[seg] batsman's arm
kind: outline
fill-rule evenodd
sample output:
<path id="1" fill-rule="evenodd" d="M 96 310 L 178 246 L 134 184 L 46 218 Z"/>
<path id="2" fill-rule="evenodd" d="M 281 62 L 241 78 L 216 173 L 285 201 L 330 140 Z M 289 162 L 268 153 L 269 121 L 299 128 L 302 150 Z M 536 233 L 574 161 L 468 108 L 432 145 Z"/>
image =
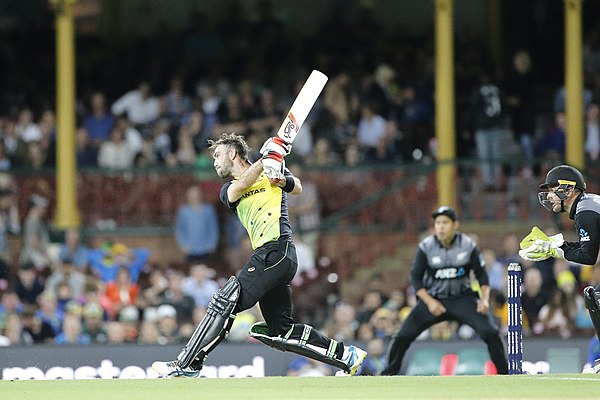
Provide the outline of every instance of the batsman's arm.
<path id="1" fill-rule="evenodd" d="M 294 176 L 287 168 L 284 172 L 284 179 L 278 180 L 280 181 L 275 181 L 271 180 L 271 183 L 280 187 L 286 192 L 290 194 L 297 195 L 301 193 L 303 188 L 300 179 Z"/>
<path id="2" fill-rule="evenodd" d="M 236 202 L 253 183 L 255 183 L 263 171 L 263 166 L 261 162 L 257 161 L 244 171 L 240 177 L 232 182 L 232 183 L 227 189 L 228 202 L 232 203 Z"/>

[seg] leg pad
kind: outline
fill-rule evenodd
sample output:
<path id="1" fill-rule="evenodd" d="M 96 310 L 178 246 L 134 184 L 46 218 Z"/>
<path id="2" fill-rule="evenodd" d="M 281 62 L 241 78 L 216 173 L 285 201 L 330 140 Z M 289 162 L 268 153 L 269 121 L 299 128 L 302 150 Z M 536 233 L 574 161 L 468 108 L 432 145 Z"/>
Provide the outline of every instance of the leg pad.
<path id="1" fill-rule="evenodd" d="M 215 347 L 227 336 L 236 316 L 232 313 L 238 301 L 240 292 L 240 284 L 236 277 L 232 276 L 228 281 L 213 297 L 208 305 L 206 314 L 198 326 L 177 358 L 181 367 L 184 368 L 192 367 L 196 369 L 201 369 L 204 360 L 210 351 Z"/>
<path id="2" fill-rule="evenodd" d="M 347 372 L 349 371 L 349 366 L 340 360 L 333 357 L 326 356 L 311 346 L 306 344 L 302 341 L 279 336 L 275 337 L 269 336 L 269 328 L 265 322 L 258 322 L 253 325 L 250 330 L 250 335 L 263 343 L 280 351 L 288 351 L 313 359 L 343 370 Z"/>

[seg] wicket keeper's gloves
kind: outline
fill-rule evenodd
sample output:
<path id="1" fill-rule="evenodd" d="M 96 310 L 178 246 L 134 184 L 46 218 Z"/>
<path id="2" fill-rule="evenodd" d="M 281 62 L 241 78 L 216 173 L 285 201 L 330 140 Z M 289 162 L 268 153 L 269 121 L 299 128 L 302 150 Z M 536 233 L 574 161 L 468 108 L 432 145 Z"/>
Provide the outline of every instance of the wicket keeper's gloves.
<path id="1" fill-rule="evenodd" d="M 264 174 L 271 180 L 279 180 L 284 179 L 284 159 L 282 155 L 274 151 L 269 151 L 262 157 L 261 162 L 263 166 Z"/>
<path id="2" fill-rule="evenodd" d="M 549 237 L 537 227 L 534 227 L 529 235 L 522 240 L 520 244 L 521 249 L 518 254 L 524 259 L 531 261 L 540 261 L 545 260 L 551 257 L 556 258 L 564 258 L 564 252 L 560 247 L 564 242 L 563 235 L 560 233 Z"/>
<path id="3" fill-rule="evenodd" d="M 263 145 L 260 150 L 261 155 L 266 155 L 269 151 L 273 151 L 279 154 L 283 157 L 287 155 L 291 152 L 292 146 L 279 137 L 271 137 L 265 141 Z"/>

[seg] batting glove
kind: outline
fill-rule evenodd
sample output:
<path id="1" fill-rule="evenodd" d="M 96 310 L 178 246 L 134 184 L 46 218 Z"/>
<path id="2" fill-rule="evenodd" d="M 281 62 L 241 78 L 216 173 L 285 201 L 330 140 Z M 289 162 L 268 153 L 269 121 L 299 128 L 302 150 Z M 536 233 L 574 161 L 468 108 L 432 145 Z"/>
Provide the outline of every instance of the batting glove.
<path id="1" fill-rule="evenodd" d="M 271 137 L 266 140 L 260 150 L 261 155 L 266 155 L 268 152 L 273 151 L 279 154 L 283 157 L 287 155 L 291 152 L 292 146 L 279 137 Z"/>
<path id="2" fill-rule="evenodd" d="M 265 176 L 271 180 L 279 180 L 284 179 L 284 159 L 282 155 L 277 152 L 273 151 L 268 151 L 261 159 Z"/>
<path id="3" fill-rule="evenodd" d="M 519 251 L 519 254 L 523 259 L 531 261 L 540 261 L 545 260 L 551 257 L 556 258 L 564 258 L 564 252 L 560 247 L 564 242 L 563 235 L 559 233 L 559 234 L 553 236 L 547 237 L 547 240 L 541 239 L 537 239 L 529 246 Z"/>

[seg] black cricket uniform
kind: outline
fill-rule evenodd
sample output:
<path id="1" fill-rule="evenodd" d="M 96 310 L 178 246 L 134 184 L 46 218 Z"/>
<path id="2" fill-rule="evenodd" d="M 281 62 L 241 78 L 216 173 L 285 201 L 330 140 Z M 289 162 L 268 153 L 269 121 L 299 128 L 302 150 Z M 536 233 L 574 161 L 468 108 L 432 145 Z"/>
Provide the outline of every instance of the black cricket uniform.
<path id="1" fill-rule="evenodd" d="M 579 242 L 569 242 L 565 241 L 561 247 L 564 252 L 565 259 L 575 262 L 588 265 L 593 265 L 596 263 L 600 246 L 600 196 L 588 193 L 581 193 L 573 204 L 569 216 L 575 223 L 576 232 L 579 237 Z M 595 290 L 600 290 L 600 287 Z"/>
<path id="2" fill-rule="evenodd" d="M 271 336 L 280 336 L 307 346 L 327 357 L 341 359 L 344 351 L 344 344 L 329 338 L 306 324 L 294 323 L 292 316 L 292 301 L 290 283 L 296 273 L 298 264 L 296 250 L 292 240 L 292 233 L 288 215 L 287 194 L 281 187 L 270 184 L 269 180 L 263 173 L 246 191 L 238 200 L 232 203 L 228 201 L 227 191 L 232 182 L 223 185 L 220 192 L 220 200 L 234 212 L 247 231 L 254 251 L 250 259 L 237 274 L 241 289 L 238 302 L 234 310 L 235 314 L 251 308 L 258 302 Z M 294 176 L 286 168 L 283 174 L 287 177 Z"/>
<path id="3" fill-rule="evenodd" d="M 457 231 L 450 248 L 445 248 L 435 235 L 428 236 L 419 243 L 411 273 L 411 282 L 416 292 L 424 287 L 430 295 L 442 303 L 446 310 L 444 314 L 436 316 L 430 313 L 426 304 L 420 299 L 405 320 L 399 332 L 395 334 L 389 347 L 388 364 L 381 375 L 395 375 L 399 374 L 404 356 L 411 343 L 424 331 L 438 322 L 452 320 L 471 326 L 487 345 L 490 356 L 499 374 L 508 374 L 508 366 L 504 347 L 498 331 L 490 316 L 477 312 L 478 294 L 471 289 L 470 272 L 473 271 L 480 285 L 488 285 L 488 277 L 483 260 L 474 241 L 466 235 Z"/>

